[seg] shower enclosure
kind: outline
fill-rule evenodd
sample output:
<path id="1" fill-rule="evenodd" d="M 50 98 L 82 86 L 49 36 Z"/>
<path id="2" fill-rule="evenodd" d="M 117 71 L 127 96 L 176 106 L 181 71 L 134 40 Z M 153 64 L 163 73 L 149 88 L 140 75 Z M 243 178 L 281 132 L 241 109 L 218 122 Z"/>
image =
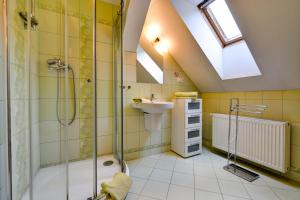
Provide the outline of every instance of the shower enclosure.
<path id="1" fill-rule="evenodd" d="M 123 52 L 122 47 L 123 13 L 124 1 L 118 0 L 5 0 L 1 2 L 0 13 L 0 77 L 0 150 L 0 199 L 7 200 L 63 200 L 67 199 L 76 200 L 84 200 L 90 197 L 95 197 L 100 191 L 101 182 L 109 180 L 117 172 L 121 171 L 126 172 L 126 165 L 123 160 Z"/>

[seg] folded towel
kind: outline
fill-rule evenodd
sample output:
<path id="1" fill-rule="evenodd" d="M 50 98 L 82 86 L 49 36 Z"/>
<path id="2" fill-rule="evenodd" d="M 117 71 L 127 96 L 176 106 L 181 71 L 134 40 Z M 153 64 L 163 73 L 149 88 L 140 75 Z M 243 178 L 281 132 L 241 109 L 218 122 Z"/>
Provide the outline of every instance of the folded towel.
<path id="1" fill-rule="evenodd" d="M 142 99 L 136 98 L 133 99 L 134 103 L 141 103 L 142 101 Z"/>
<path id="2" fill-rule="evenodd" d="M 198 96 L 198 92 L 175 92 L 174 97 L 177 98 L 197 98 Z"/>
<path id="3" fill-rule="evenodd" d="M 124 200 L 132 184 L 132 181 L 130 177 L 123 173 L 119 172 L 114 175 L 112 181 L 108 182 L 110 183 L 103 182 L 101 185 L 102 189 L 101 190 L 101 194 L 108 194 L 111 198 L 113 200 Z"/>

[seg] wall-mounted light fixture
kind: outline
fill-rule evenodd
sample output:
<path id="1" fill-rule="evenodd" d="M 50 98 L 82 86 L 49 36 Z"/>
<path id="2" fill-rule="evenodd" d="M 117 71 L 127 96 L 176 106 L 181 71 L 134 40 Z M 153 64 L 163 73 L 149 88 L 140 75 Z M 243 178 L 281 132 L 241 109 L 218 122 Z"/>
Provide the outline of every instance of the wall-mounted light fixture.
<path id="1" fill-rule="evenodd" d="M 168 47 L 165 41 L 161 41 L 158 37 L 154 40 L 153 44 L 154 48 L 162 55 L 166 53 L 168 53 Z"/>
<path id="2" fill-rule="evenodd" d="M 166 40 L 161 39 L 159 35 L 160 35 L 161 31 L 160 27 L 157 25 L 152 25 L 147 28 L 146 35 L 147 38 L 152 44 L 158 53 L 162 55 L 168 53 L 168 46 L 169 46 Z"/>

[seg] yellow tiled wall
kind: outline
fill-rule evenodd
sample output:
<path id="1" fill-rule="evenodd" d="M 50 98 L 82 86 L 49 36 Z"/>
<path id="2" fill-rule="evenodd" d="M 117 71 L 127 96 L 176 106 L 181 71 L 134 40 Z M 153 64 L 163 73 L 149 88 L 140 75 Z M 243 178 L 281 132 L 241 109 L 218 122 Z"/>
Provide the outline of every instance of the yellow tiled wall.
<path id="1" fill-rule="evenodd" d="M 206 145 L 210 145 L 211 143 L 212 128 L 211 125 L 211 118 L 210 113 L 219 113 L 228 114 L 229 106 L 229 102 L 230 98 L 240 98 L 241 103 L 250 104 L 263 104 L 268 106 L 267 110 L 260 115 L 245 115 L 248 116 L 283 121 L 288 121 L 291 125 L 291 162 L 292 172 L 287 176 L 297 179 L 299 182 L 300 172 L 300 90 L 285 90 L 283 91 L 267 91 L 245 92 L 235 92 L 213 93 L 202 93 L 203 103 L 203 139 Z"/>
<path id="2" fill-rule="evenodd" d="M 152 131 L 152 132 L 145 130 L 144 123 L 144 114 L 138 110 L 131 107 L 133 97 L 134 98 L 147 98 L 149 99 L 152 93 L 153 93 L 157 99 L 170 101 L 175 91 L 197 91 L 196 87 L 186 75 L 181 68 L 170 55 L 164 55 L 164 64 L 163 68 L 164 74 L 164 84 L 136 83 L 136 53 L 132 52 L 125 52 L 125 62 L 126 64 L 124 74 L 126 86 L 131 86 L 131 89 L 126 89 L 125 95 L 126 99 L 126 102 L 124 106 L 125 112 L 125 142 L 125 159 L 132 159 L 165 151 L 168 151 L 170 147 L 171 125 L 171 112 L 170 110 L 163 112 L 162 127 L 162 131 Z M 183 81 L 178 81 L 173 74 L 177 71 Z"/>

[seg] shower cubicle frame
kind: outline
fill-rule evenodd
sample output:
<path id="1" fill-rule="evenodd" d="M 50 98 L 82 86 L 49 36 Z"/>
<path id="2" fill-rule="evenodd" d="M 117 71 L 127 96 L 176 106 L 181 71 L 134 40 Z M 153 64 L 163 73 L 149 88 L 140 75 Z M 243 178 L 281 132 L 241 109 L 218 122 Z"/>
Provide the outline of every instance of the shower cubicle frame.
<path id="1" fill-rule="evenodd" d="M 3 36 L 4 42 L 3 49 L 4 69 L 5 73 L 4 74 L 5 82 L 4 91 L 5 89 L 6 109 L 6 120 L 5 118 L 6 124 L 6 128 L 4 131 L 5 159 L 4 161 L 2 160 L 1 162 L 5 162 L 5 170 L 7 177 L 6 175 L 4 183 L 5 185 L 5 194 L 7 199 L 11 200 L 12 198 L 12 178 L 11 145 L 11 113 L 10 88 L 10 69 L 8 65 L 9 56 L 8 41 L 8 9 L 7 0 L 3 0 L 2 2 L 3 24 Z"/>
<path id="2" fill-rule="evenodd" d="M 11 93 L 10 88 L 11 85 L 10 80 L 11 71 L 10 73 L 8 34 L 8 0 L 2 0 L 3 8 L 4 28 L 4 65 L 6 84 L 5 88 L 6 92 L 6 117 L 5 144 L 6 148 L 5 149 L 6 158 L 4 162 L 8 163 L 5 170 L 7 175 L 5 182 L 7 200 L 13 200 L 12 181 L 12 160 L 11 128 L 11 102 L 10 97 Z M 93 104 L 94 108 L 93 117 L 93 155 L 93 198 L 97 198 L 97 190 L 98 186 L 97 181 L 97 109 L 97 69 L 96 28 L 96 4 L 97 0 L 93 0 L 93 73 L 93 81 L 94 85 L 93 92 Z M 120 79 L 121 85 L 117 85 L 116 87 L 120 87 L 121 97 L 121 108 L 120 112 L 121 116 L 120 129 L 121 136 L 120 141 L 121 146 L 120 147 L 121 154 L 116 156 L 120 163 L 122 171 L 126 173 L 126 165 L 124 161 L 123 150 L 123 95 L 124 91 L 123 78 L 123 40 L 122 36 L 123 26 L 123 18 L 124 0 L 120 0 L 120 9 L 118 15 L 120 22 L 121 29 L 120 44 L 121 51 L 120 58 L 121 70 Z M 31 11 L 27 13 L 27 23 L 30 25 L 34 13 L 35 5 L 35 0 L 25 0 L 26 8 Z M 31 150 L 31 144 L 29 143 L 30 152 L 29 159 L 30 159 L 29 166 L 29 188 L 30 198 L 32 198 L 33 192 L 32 193 L 33 182 Z M 68 191 L 69 185 L 68 181 L 69 177 L 68 168 L 68 155 L 67 148 L 65 148 L 66 164 L 66 199 L 69 200 Z M 30 37 L 31 30 L 29 25 L 27 38 L 30 44 L 31 35 Z M 30 68 L 30 51 L 26 53 L 29 58 L 27 63 Z M 65 47 L 65 56 L 68 55 L 68 49 Z M 68 0 L 62 0 L 66 7 Z M 68 128 L 66 125 L 65 129 L 66 133 L 67 138 Z M 65 39 L 65 45 L 68 46 L 68 41 Z M 66 81 L 66 89 L 68 89 L 68 81 Z M 29 125 L 29 132 L 31 129 L 31 122 Z M 65 21 L 68 15 L 65 12 Z M 65 31 L 68 31 L 66 24 L 65 26 Z M 31 79 L 29 74 L 29 87 Z M 115 129 L 114 136 L 118 134 Z M 115 64 L 113 64 L 114 71 L 116 68 Z M 31 112 L 29 112 L 29 118 L 31 118 Z M 66 80 L 68 79 L 67 72 L 66 75 Z M 66 106 L 66 111 L 68 111 L 68 106 Z M 66 33 L 64 37 L 68 37 Z M 29 88 L 29 96 L 31 92 Z M 30 123 L 32 119 L 28 119 Z M 31 138 L 31 133 L 28 134 Z M 66 63 L 68 64 L 67 59 Z"/>

